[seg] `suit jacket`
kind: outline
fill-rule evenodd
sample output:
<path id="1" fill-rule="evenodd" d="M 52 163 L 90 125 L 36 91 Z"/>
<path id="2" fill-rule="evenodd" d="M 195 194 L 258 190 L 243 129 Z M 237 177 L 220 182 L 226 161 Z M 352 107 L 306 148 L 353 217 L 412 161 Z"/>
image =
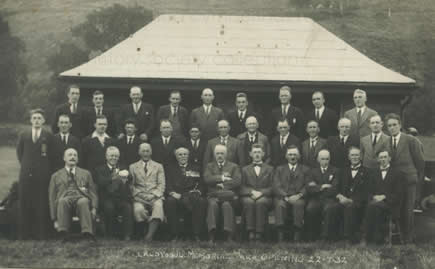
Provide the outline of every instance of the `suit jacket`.
<path id="1" fill-rule="evenodd" d="M 359 148 L 359 137 L 357 137 L 349 136 L 344 146 L 341 144 L 340 137 L 338 136 L 332 136 L 334 137 L 329 137 L 327 141 L 327 148 L 330 152 L 331 158 L 330 164 L 338 168 L 342 168 L 351 164 L 348 158 L 348 151 L 351 146 L 353 146 Z"/>
<path id="2" fill-rule="evenodd" d="M 106 138 L 103 146 L 96 137 L 92 138 L 91 136 L 88 136 L 83 139 L 82 144 L 82 157 L 80 162 L 82 167 L 91 171 L 92 173 L 95 169 L 95 168 L 106 163 L 106 151 L 109 146 L 116 146 L 116 140 L 110 138 Z"/>
<path id="3" fill-rule="evenodd" d="M 393 150 L 392 143 L 392 138 L 390 138 L 388 145 L 389 150 L 392 154 L 392 158 L 391 165 L 396 169 L 404 174 L 410 184 L 416 183 L 416 179 L 422 179 L 424 172 L 425 165 L 423 152 L 422 147 L 418 139 L 410 135 L 405 134 L 401 133 L 399 142 L 398 142 L 396 150 Z"/>
<path id="4" fill-rule="evenodd" d="M 108 124 L 106 132 L 112 137 L 116 136 L 118 130 L 116 125 L 116 121 L 114 112 L 106 107 L 103 107 L 102 112 L 103 115 L 107 117 Z M 90 107 L 85 110 L 85 117 L 87 126 L 85 135 L 89 135 L 93 133 L 95 129 L 94 125 L 95 123 L 96 118 L 96 114 L 95 107 Z"/>
<path id="5" fill-rule="evenodd" d="M 308 197 L 311 199 L 315 198 L 320 199 L 335 199 L 338 189 L 337 191 L 339 180 L 340 170 L 332 166 L 328 166 L 327 170 L 323 174 L 320 167 L 315 168 L 311 169 L 308 178 L 309 178 L 307 183 L 306 190 L 307 188 Z M 321 190 L 321 185 L 331 183 L 332 187 Z M 312 182 L 317 184 L 314 186 L 308 186 Z"/>
<path id="6" fill-rule="evenodd" d="M 298 148 L 301 153 L 301 144 L 299 138 L 290 133 L 288 137 L 284 147 L 281 148 L 281 146 L 280 135 L 277 135 L 271 139 L 271 164 L 275 167 L 279 166 L 280 165 L 288 163 L 286 156 L 287 149 L 290 145 L 294 145 L 298 147 Z"/>
<path id="7" fill-rule="evenodd" d="M 306 123 L 305 117 L 301 109 L 295 106 L 290 105 L 287 112 L 286 118 L 290 126 L 292 133 L 296 135 L 299 139 L 303 139 L 307 136 L 305 131 Z M 282 119 L 282 105 L 272 110 L 271 124 L 272 124 L 270 132 L 269 137 L 273 137 L 276 133 L 276 127 L 279 120 Z"/>
<path id="8" fill-rule="evenodd" d="M 193 164 L 200 167 L 200 170 L 202 173 L 203 169 L 205 151 L 207 146 L 207 141 L 203 140 L 205 139 L 200 139 L 199 142 L 198 148 L 194 148 L 192 144 L 191 139 L 190 139 L 186 141 L 187 148 L 189 149 L 189 163 Z"/>
<path id="9" fill-rule="evenodd" d="M 178 147 L 185 146 L 186 142 L 185 141 L 182 137 L 172 136 L 171 137 L 167 146 L 163 145 L 163 140 L 161 136 L 157 136 L 159 137 L 155 137 L 151 140 L 152 152 L 153 160 L 165 166 L 175 162 L 176 161 L 175 156 L 175 152 L 174 152 Z"/>
<path id="10" fill-rule="evenodd" d="M 50 215 L 53 221 L 57 219 L 57 209 L 59 200 L 65 196 L 67 192 L 68 188 L 68 181 L 69 179 L 67 170 L 64 167 L 53 174 L 50 181 L 49 188 L 49 199 Z M 86 170 L 76 166 L 74 178 L 79 188 L 86 188 L 82 191 L 89 200 L 90 198 L 90 207 L 97 209 L 98 207 L 98 198 L 95 185 L 90 172 Z"/>
<path id="11" fill-rule="evenodd" d="M 244 162 L 243 155 L 243 149 L 241 145 L 239 140 L 233 137 L 229 136 L 227 140 L 226 146 L 227 148 L 227 158 L 226 156 L 227 161 L 234 163 L 239 164 L 239 165 Z M 220 141 L 220 137 L 216 137 L 208 141 L 204 156 L 204 160 L 203 167 L 205 168 L 208 164 L 209 163 L 214 161 L 214 149 L 216 145 L 221 144 Z"/>
<path id="12" fill-rule="evenodd" d="M 383 133 L 382 132 L 373 148 L 373 146 L 372 135 L 370 134 L 366 136 L 361 138 L 360 142 L 361 156 L 362 162 L 365 167 L 373 169 L 378 167 L 379 165 L 377 161 L 377 157 L 376 154 L 379 150 L 383 149 L 387 149 L 390 138 L 389 136 Z"/>
<path id="13" fill-rule="evenodd" d="M 262 192 L 264 197 L 271 197 L 273 188 L 273 175 L 274 171 L 273 167 L 267 164 L 263 163 L 261 167 L 259 176 L 256 175 L 255 171 L 254 164 L 250 164 L 242 168 L 242 179 L 240 191 L 240 196 L 250 196 L 252 191 L 254 190 Z"/>
<path id="14" fill-rule="evenodd" d="M 241 174 L 240 169 L 238 165 L 228 161 L 225 161 L 222 171 L 221 172 L 216 161 L 207 164 L 204 174 L 204 180 L 207 187 L 207 191 L 209 196 L 213 196 L 218 192 L 222 190 L 230 190 L 236 193 L 241 183 Z M 222 174 L 226 174 L 232 178 L 232 180 L 222 182 Z M 225 189 L 221 189 L 215 185 L 222 183 Z"/>
<path id="15" fill-rule="evenodd" d="M 164 197 L 165 185 L 165 174 L 163 166 L 161 164 L 151 160 L 148 161 L 147 166 L 146 173 L 142 162 L 141 160 L 137 162 L 130 165 L 129 169 L 131 177 L 132 177 L 131 190 L 134 201 L 139 202 L 147 202 L 151 203 L 156 200 Z M 144 201 L 144 196 L 146 199 L 148 195 L 150 197 Z"/>
<path id="16" fill-rule="evenodd" d="M 178 163 L 174 163 L 167 166 L 165 170 L 166 180 L 166 191 L 165 191 L 167 195 L 172 192 L 176 192 L 180 194 L 188 193 L 193 190 L 199 190 L 201 193 L 201 195 L 205 195 L 205 185 L 201 176 L 200 171 L 200 167 L 192 164 L 188 163 L 185 174 L 184 175 Z"/>
<path id="17" fill-rule="evenodd" d="M 224 115 L 223 110 L 212 105 L 209 115 L 206 114 L 203 106 L 194 109 L 190 116 L 190 125 L 197 124 L 201 129 L 201 138 L 207 141 L 217 136 L 218 136 L 217 127 L 217 121 L 224 119 Z"/>
<path id="18" fill-rule="evenodd" d="M 352 199 L 357 205 L 363 205 L 367 203 L 369 196 L 369 191 L 372 184 L 372 174 L 370 170 L 362 166 L 359 169 L 357 173 L 354 178 L 352 178 L 351 169 L 349 165 L 341 170 L 338 187 L 338 194 L 341 194 L 348 198 Z"/>
<path id="19" fill-rule="evenodd" d="M 107 164 L 103 164 L 95 169 L 95 175 L 94 180 L 98 188 L 98 192 L 100 203 L 108 199 L 112 200 L 123 201 L 131 201 L 132 197 L 130 191 L 130 182 L 123 183 L 120 176 L 116 173 L 113 173 Z M 118 166 L 119 171 L 127 168 L 123 166 Z"/>
<path id="20" fill-rule="evenodd" d="M 231 112 L 227 115 L 227 119 L 229 122 L 231 127 L 230 132 L 230 136 L 236 137 L 241 134 L 247 131 L 246 127 L 245 126 L 246 119 L 251 116 L 252 116 L 256 117 L 258 122 L 259 122 L 259 126 L 263 127 L 260 123 L 260 120 L 258 116 L 255 112 L 248 108 L 244 113 L 244 117 L 241 121 L 239 118 L 238 112 L 237 108 L 236 110 Z"/>
<path id="21" fill-rule="evenodd" d="M 368 107 L 366 107 L 363 114 L 361 115 L 361 119 L 358 125 L 357 116 L 357 109 L 355 108 L 349 110 L 344 113 L 344 117 L 350 119 L 351 121 L 351 132 L 350 130 L 351 135 L 356 136 L 363 137 L 371 133 L 370 124 L 370 118 L 378 114 L 375 110 L 371 109 Z"/>
<path id="22" fill-rule="evenodd" d="M 79 161 L 81 158 L 81 145 L 80 140 L 71 134 L 69 134 L 67 143 L 66 145 L 62 142 L 61 135 L 58 133 L 53 136 L 53 143 L 52 162 L 51 160 L 52 167 L 52 171 L 56 171 L 64 167 L 65 163 L 63 159 L 64 155 L 64 151 L 68 148 L 75 148 L 78 153 Z"/>
<path id="23" fill-rule="evenodd" d="M 135 135 L 131 144 L 127 144 L 127 135 L 122 138 L 117 140 L 116 144 L 120 152 L 120 157 L 119 161 L 120 165 L 127 167 L 128 167 L 133 163 L 137 162 L 140 158 L 138 151 L 139 147 L 139 146 L 142 142 L 140 138 L 136 135 Z"/>
<path id="24" fill-rule="evenodd" d="M 337 127 L 339 118 L 336 112 L 333 110 L 327 107 L 326 106 L 320 118 L 321 119 L 317 121 L 315 113 L 315 109 L 313 109 L 308 113 L 308 117 L 307 121 L 315 120 L 319 123 L 320 131 L 319 136 L 326 139 L 330 136 L 333 136 L 338 135 L 338 131 Z"/>
<path id="25" fill-rule="evenodd" d="M 319 164 L 317 160 L 317 156 L 320 150 L 325 149 L 326 147 L 326 140 L 320 137 L 318 137 L 314 150 L 311 150 L 310 140 L 309 138 L 302 142 L 302 162 L 303 164 L 313 168 L 315 167 L 319 167 Z"/>
<path id="26" fill-rule="evenodd" d="M 237 136 L 237 138 L 240 142 L 240 145 L 242 149 L 243 157 L 243 162 L 239 163 L 242 167 L 247 165 L 252 162 L 252 159 L 249 154 L 251 149 L 252 144 L 249 140 L 249 136 L 247 132 L 245 132 Z M 271 149 L 267 136 L 257 131 L 255 138 L 254 143 L 258 143 L 262 145 L 265 153 L 263 160 L 266 163 L 270 163 L 271 159 Z"/>
<path id="27" fill-rule="evenodd" d="M 65 114 L 69 115 L 72 126 L 70 132 L 71 134 L 80 139 L 84 138 L 87 135 L 88 123 L 86 119 L 86 113 L 87 109 L 79 103 L 77 106 L 77 110 L 75 114 L 71 113 L 70 103 L 66 103 L 56 106 L 54 119 L 51 126 L 52 133 L 58 133 L 59 129 L 57 125 L 58 123 L 58 119 L 60 115 Z"/>
<path id="28" fill-rule="evenodd" d="M 181 131 L 178 135 L 182 135 L 188 137 L 189 112 L 186 108 L 182 106 L 178 106 L 177 113 L 178 120 L 180 125 L 180 131 Z M 166 105 L 160 106 L 157 112 L 156 122 L 159 123 L 163 119 L 170 119 L 172 113 L 170 104 Z"/>
<path id="29" fill-rule="evenodd" d="M 300 193 L 304 195 L 306 194 L 306 184 L 308 179 L 309 173 L 309 168 L 301 164 L 298 164 L 295 172 L 290 171 L 289 164 L 284 164 L 277 167 L 275 171 L 274 178 L 273 191 L 275 196 L 280 199 L 285 198 L 283 197 L 294 195 Z"/>
<path id="30" fill-rule="evenodd" d="M 120 111 L 120 116 L 118 126 L 118 133 L 124 133 L 123 127 L 124 129 L 124 121 L 129 118 L 136 120 L 136 124 L 137 132 L 135 132 L 139 135 L 143 133 L 146 133 L 148 137 L 149 142 L 152 135 L 154 125 L 154 121 L 155 117 L 154 113 L 154 109 L 152 105 L 147 103 L 142 102 L 139 110 L 137 114 L 135 114 L 134 109 L 132 103 L 121 106 Z"/>

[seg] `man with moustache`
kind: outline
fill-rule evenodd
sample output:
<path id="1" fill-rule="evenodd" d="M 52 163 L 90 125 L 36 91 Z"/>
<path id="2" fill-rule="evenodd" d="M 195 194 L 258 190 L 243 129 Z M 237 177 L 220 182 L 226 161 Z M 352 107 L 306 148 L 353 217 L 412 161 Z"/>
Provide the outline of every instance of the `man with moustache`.
<path id="1" fill-rule="evenodd" d="M 70 132 L 72 124 L 71 125 L 70 117 L 66 114 L 61 114 L 58 119 L 58 123 L 59 133 L 55 134 L 53 138 L 53 151 L 51 163 L 51 167 L 53 172 L 58 170 L 65 166 L 63 158 L 64 152 L 67 148 L 75 148 L 80 158 L 81 154 L 81 144 L 79 139 L 71 134 Z"/>
<path id="2" fill-rule="evenodd" d="M 384 125 L 382 120 L 379 115 L 374 115 L 369 120 L 370 124 L 371 134 L 361 138 L 360 145 L 362 162 L 363 166 L 372 169 L 378 168 L 379 166 L 378 159 L 376 154 L 379 150 L 387 148 L 390 140 L 390 137 L 382 132 L 382 129 Z"/>
<path id="3" fill-rule="evenodd" d="M 287 150 L 289 146 L 293 145 L 297 147 L 300 153 L 301 146 L 299 138 L 298 138 L 290 132 L 290 127 L 287 120 L 283 119 L 277 122 L 277 130 L 280 134 L 271 139 L 271 164 L 275 167 L 285 164 L 289 161 L 286 158 Z"/>
<path id="4" fill-rule="evenodd" d="M 264 153 L 263 160 L 266 163 L 270 163 L 270 145 L 267 137 L 258 130 L 259 126 L 258 121 L 255 116 L 250 116 L 245 120 L 246 126 L 247 131 L 239 135 L 238 135 L 237 139 L 240 141 L 240 145 L 242 149 L 243 159 L 243 163 L 240 163 L 241 167 L 245 166 L 252 163 L 252 158 L 250 152 L 251 152 L 251 148 L 253 144 L 258 144 L 262 145 Z"/>
<path id="5" fill-rule="evenodd" d="M 163 119 L 167 119 L 170 121 L 173 128 L 173 132 L 174 136 L 183 137 L 184 139 L 187 135 L 188 130 L 189 118 L 188 112 L 186 108 L 180 105 L 181 100 L 182 100 L 180 91 L 176 90 L 172 90 L 170 94 L 169 99 L 170 104 L 159 107 L 157 114 L 157 122 L 161 122 Z"/>
<path id="6" fill-rule="evenodd" d="M 308 116 L 308 120 L 313 120 L 318 122 L 320 131 L 318 135 L 326 140 L 329 136 L 333 136 L 337 135 L 337 129 L 336 127 L 339 119 L 337 113 L 333 110 L 329 108 L 324 105 L 325 101 L 324 94 L 320 91 L 315 91 L 312 96 L 312 102 L 315 108 L 309 112 Z"/>
<path id="7" fill-rule="evenodd" d="M 302 163 L 312 168 L 315 168 L 319 166 L 317 155 L 321 149 L 326 148 L 326 140 L 319 136 L 320 129 L 319 128 L 319 122 L 311 120 L 307 124 L 306 130 L 309 136 L 309 138 L 302 142 Z"/>
<path id="8" fill-rule="evenodd" d="M 363 137 L 369 135 L 371 132 L 369 120 L 371 117 L 378 114 L 376 111 L 366 106 L 367 98 L 366 92 L 360 89 L 356 89 L 353 95 L 353 99 L 355 104 L 354 108 L 349 110 L 344 113 L 344 117 L 351 120 L 351 126 L 350 135 L 357 137 Z"/>

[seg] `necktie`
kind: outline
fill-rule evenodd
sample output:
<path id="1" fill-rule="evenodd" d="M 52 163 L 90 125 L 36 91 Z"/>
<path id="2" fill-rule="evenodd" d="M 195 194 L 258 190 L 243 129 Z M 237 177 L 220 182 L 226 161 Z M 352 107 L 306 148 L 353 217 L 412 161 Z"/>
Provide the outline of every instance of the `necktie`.
<path id="1" fill-rule="evenodd" d="M 65 146 L 67 144 L 66 139 L 66 135 L 62 135 L 62 141 Z"/>
<path id="2" fill-rule="evenodd" d="M 76 103 L 72 104 L 72 112 L 71 110 L 72 114 L 74 114 L 76 113 L 76 104 L 74 104 Z"/>
<path id="3" fill-rule="evenodd" d="M 73 168 L 70 168 L 69 170 L 69 174 L 70 180 L 74 180 Z"/>
<path id="4" fill-rule="evenodd" d="M 181 167 L 180 165 L 181 171 L 183 176 L 186 176 L 186 166 L 182 165 Z"/>
<path id="5" fill-rule="evenodd" d="M 294 172 L 295 172 L 295 166 L 294 165 L 291 167 L 291 171 Z"/>
<path id="6" fill-rule="evenodd" d="M 127 144 L 131 144 L 132 142 L 132 138 L 131 135 L 128 139 L 128 140 Z"/>
<path id="7" fill-rule="evenodd" d="M 254 163 L 254 168 L 257 178 L 259 176 L 261 169 L 261 164 L 257 163 L 255 165 Z"/>
<path id="8" fill-rule="evenodd" d="M 206 112 L 205 110 L 207 117 L 209 114 L 210 110 L 210 106 L 206 106 Z"/>
<path id="9" fill-rule="evenodd" d="M 312 139 L 314 140 L 311 140 L 311 150 L 314 150 L 315 146 L 315 144 L 316 140 Z"/>
<path id="10" fill-rule="evenodd" d="M 134 111 L 136 115 L 138 112 L 138 104 L 134 103 Z"/>
<path id="11" fill-rule="evenodd" d="M 222 163 L 218 163 L 218 166 L 221 173 L 223 172 L 223 164 Z"/>
<path id="12" fill-rule="evenodd" d="M 177 107 L 174 107 L 173 117 L 176 117 L 177 115 Z"/>
<path id="13" fill-rule="evenodd" d="M 250 138 L 250 143 L 253 144 L 255 139 L 254 138 L 252 135 Z"/>
<path id="14" fill-rule="evenodd" d="M 341 143 L 344 147 L 345 143 L 345 139 L 343 136 L 341 139 Z"/>
<path id="15" fill-rule="evenodd" d="M 226 139 L 222 137 L 221 138 L 221 143 L 222 145 L 226 145 L 226 140 L 225 142 Z"/>
<path id="16" fill-rule="evenodd" d="M 316 120 L 319 121 L 320 117 L 319 109 L 316 109 Z"/>
<path id="17" fill-rule="evenodd" d="M 148 161 L 144 162 L 144 170 L 146 176 L 148 170 L 147 169 L 147 162 Z"/>
<path id="18" fill-rule="evenodd" d="M 357 115 L 357 121 L 358 125 L 359 125 L 361 121 L 362 109 L 359 109 Z"/>
<path id="19" fill-rule="evenodd" d="M 168 144 L 168 138 L 164 138 L 164 145 L 167 146 Z"/>
<path id="20" fill-rule="evenodd" d="M 282 116 L 285 118 L 287 114 L 286 111 L 286 105 L 283 105 L 282 108 Z"/>
<path id="21" fill-rule="evenodd" d="M 116 167 L 111 167 L 111 174 L 113 175 L 115 173 L 116 169 Z"/>
<path id="22" fill-rule="evenodd" d="M 393 149 L 396 150 L 397 148 L 397 144 L 396 137 L 393 137 Z"/>
<path id="23" fill-rule="evenodd" d="M 325 168 L 322 168 L 322 174 L 325 174 L 326 170 Z"/>
<path id="24" fill-rule="evenodd" d="M 243 114 L 244 114 L 241 110 L 239 113 L 239 119 L 241 123 L 243 120 Z"/>
<path id="25" fill-rule="evenodd" d="M 285 143 L 284 138 L 284 136 L 281 136 L 281 145 L 280 143 L 281 147 L 282 148 L 283 148 Z"/>
<path id="26" fill-rule="evenodd" d="M 377 138 L 377 135 L 374 135 L 374 136 L 372 144 L 373 148 L 375 146 L 377 141 L 376 142 Z"/>

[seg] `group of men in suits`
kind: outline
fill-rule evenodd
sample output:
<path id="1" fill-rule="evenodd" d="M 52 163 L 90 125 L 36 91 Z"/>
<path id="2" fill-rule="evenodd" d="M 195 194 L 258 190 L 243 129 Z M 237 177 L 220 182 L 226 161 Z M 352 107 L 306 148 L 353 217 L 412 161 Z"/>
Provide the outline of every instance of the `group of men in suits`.
<path id="1" fill-rule="evenodd" d="M 358 88 L 354 93 L 355 108 L 345 112 L 340 120 L 334 111 L 326 107 L 323 92 L 315 91 L 312 96 L 314 108 L 306 118 L 301 110 L 290 103 L 292 97 L 291 88 L 285 85 L 279 89 L 280 107 L 272 110 L 270 121 L 275 128 L 267 130 L 259 127 L 264 120 L 248 108 L 248 96 L 244 93 L 238 93 L 235 100 L 237 109 L 226 117 L 223 110 L 213 105 L 214 91 L 208 88 L 203 90 L 201 96 L 203 104 L 190 113 L 180 105 L 181 94 L 178 90 L 170 93 L 168 105 L 160 106 L 155 116 L 153 106 L 142 101 L 143 95 L 141 88 L 134 85 L 130 90 L 131 104 L 122 106 L 116 118 L 104 105 L 104 94 L 98 91 L 93 94 L 94 108 L 85 108 L 79 105 L 80 89 L 73 84 L 68 91 L 68 103 L 57 107 L 52 128 L 54 136 L 41 128 L 45 120 L 43 110 L 33 110 L 31 114 L 32 130 L 20 135 L 17 152 L 21 165 L 19 186 L 21 191 L 20 202 L 21 238 L 46 238 L 50 230 L 48 225 L 50 216 L 56 230 L 64 234 L 69 231 L 71 215 L 79 216 L 83 234 L 93 239 L 93 221 L 97 214 L 104 219 L 106 235 L 114 236 L 116 219 L 122 215 L 122 238 L 129 240 L 132 235 L 134 220 L 144 226 L 145 240 L 151 241 L 161 222 L 168 221 L 173 240 L 183 236 L 186 229 L 181 229 L 181 218 L 195 240 L 199 240 L 205 226 L 212 242 L 222 232 L 225 239 L 231 240 L 234 232 L 235 215 L 239 208 L 250 240 L 262 240 L 269 210 L 274 210 L 279 242 L 284 240 L 290 231 L 297 242 L 305 233 L 308 240 L 320 238 L 331 240 L 339 238 L 339 226 L 344 225 L 343 236 L 353 242 L 363 239 L 381 241 L 380 221 L 390 215 L 398 222 L 405 242 L 413 241 L 413 209 L 416 196 L 416 184 L 421 178 L 424 168 L 421 143 L 415 138 L 401 132 L 401 119 L 395 114 L 388 114 L 383 122 L 378 113 L 366 106 L 366 93 Z M 383 133 L 384 121 L 391 136 Z M 30 227 L 29 220 L 40 221 Z"/>

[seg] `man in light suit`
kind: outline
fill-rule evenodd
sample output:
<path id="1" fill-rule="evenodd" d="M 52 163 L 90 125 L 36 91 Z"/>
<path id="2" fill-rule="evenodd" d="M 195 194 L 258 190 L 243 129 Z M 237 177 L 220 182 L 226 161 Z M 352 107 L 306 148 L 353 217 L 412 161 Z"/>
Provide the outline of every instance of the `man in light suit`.
<path id="1" fill-rule="evenodd" d="M 309 136 L 309 138 L 302 142 L 302 163 L 307 166 L 314 168 L 319 166 L 317 159 L 317 155 L 321 149 L 326 148 L 326 140 L 319 136 L 320 129 L 319 126 L 319 122 L 311 120 L 307 124 L 306 130 Z"/>
<path id="2" fill-rule="evenodd" d="M 246 126 L 246 120 L 251 116 L 255 116 L 258 121 L 258 116 L 248 105 L 248 97 L 246 93 L 241 92 L 236 94 L 236 110 L 229 113 L 227 117 L 231 127 L 230 136 L 236 137 L 241 134 L 247 131 Z"/>
<path id="3" fill-rule="evenodd" d="M 223 229 L 225 233 L 225 239 L 228 241 L 232 241 L 232 236 L 234 229 L 234 203 L 238 198 L 237 190 L 241 183 L 241 175 L 239 166 L 227 160 L 226 157 L 227 151 L 226 146 L 219 144 L 214 148 L 215 161 L 209 163 L 206 167 L 204 174 L 204 180 L 208 190 L 207 198 L 208 202 L 207 221 L 210 243 L 213 243 L 215 239 L 217 225 L 220 215 L 223 219 Z"/>
<path id="4" fill-rule="evenodd" d="M 371 109 L 366 106 L 367 97 L 366 92 L 360 89 L 356 89 L 353 95 L 353 99 L 355 104 L 355 108 L 349 110 L 344 113 L 344 117 L 351 120 L 351 135 L 356 136 L 363 137 L 369 135 L 371 132 L 369 121 L 371 117 L 378 114 L 375 110 Z"/>
<path id="5" fill-rule="evenodd" d="M 337 113 L 333 110 L 329 108 L 324 105 L 325 101 L 324 94 L 319 91 L 315 91 L 312 96 L 312 102 L 315 108 L 309 112 L 308 116 L 308 120 L 314 120 L 318 122 L 320 130 L 319 136 L 326 139 L 330 136 L 334 136 L 337 135 L 337 129 L 336 127 L 339 119 Z"/>
<path id="6" fill-rule="evenodd" d="M 249 240 L 261 240 L 263 237 L 264 227 L 268 216 L 268 212 L 272 205 L 272 197 L 273 175 L 274 170 L 273 167 L 267 164 L 263 163 L 264 153 L 263 145 L 259 144 L 253 144 L 250 153 L 253 162 L 242 169 L 242 182 L 240 190 L 241 201 L 243 208 L 243 215 L 246 219 L 246 226 L 249 233 Z"/>
<path id="7" fill-rule="evenodd" d="M 215 107 L 212 103 L 214 99 L 214 95 L 213 90 L 209 88 L 205 88 L 202 92 L 201 99 L 202 99 L 203 105 L 193 110 L 190 116 L 190 124 L 194 126 L 194 124 L 199 126 L 202 132 L 201 134 L 201 138 L 207 141 L 217 136 L 218 135 L 217 130 L 217 122 L 225 118 L 222 109 Z"/>
<path id="8" fill-rule="evenodd" d="M 276 167 L 280 165 L 285 164 L 289 161 L 286 158 L 287 148 L 292 145 L 296 146 L 300 151 L 301 146 L 300 139 L 291 133 L 290 132 L 290 127 L 286 119 L 283 119 L 277 122 L 277 131 L 280 133 L 271 139 L 271 164 Z"/>
<path id="9" fill-rule="evenodd" d="M 139 147 L 139 153 L 141 160 L 135 163 L 131 164 L 129 169 L 132 177 L 131 190 L 133 198 L 133 209 L 135 221 L 143 224 L 148 221 L 149 226 L 145 236 L 145 241 L 149 242 L 153 240 L 154 235 L 158 228 L 160 223 L 164 220 L 164 214 L 163 205 L 165 186 L 165 175 L 163 167 L 161 164 L 151 160 L 152 151 L 150 143 L 142 143 Z"/>
<path id="10" fill-rule="evenodd" d="M 400 217 L 401 231 L 403 234 L 403 241 L 406 243 L 412 242 L 414 238 L 414 216 L 413 211 L 416 199 L 416 186 L 417 182 L 423 180 L 425 164 L 421 145 L 419 141 L 414 137 L 401 132 L 401 119 L 397 114 L 391 113 L 384 118 L 391 136 L 389 144 L 389 149 L 392 154 L 392 167 L 403 173 L 407 183 L 404 193 Z"/>
<path id="11" fill-rule="evenodd" d="M 204 160 L 203 167 L 205 168 L 210 161 L 211 163 L 214 159 L 214 149 L 217 144 L 225 145 L 227 149 L 226 160 L 233 163 L 239 164 L 243 163 L 243 149 L 241 145 L 239 140 L 233 137 L 229 136 L 230 127 L 228 120 L 219 120 L 217 127 L 219 136 L 212 139 L 208 141 L 206 149 L 204 156 Z"/>
<path id="12" fill-rule="evenodd" d="M 258 131 L 259 125 L 257 119 L 253 116 L 249 116 L 246 120 L 246 127 L 247 131 L 239 135 L 238 135 L 237 139 L 239 139 L 241 146 L 243 154 L 243 162 L 239 164 L 243 167 L 251 163 L 252 162 L 251 153 L 250 155 L 251 149 L 252 144 L 261 144 L 263 148 L 264 153 L 263 160 L 266 163 L 270 163 L 270 145 L 267 136 Z"/>
<path id="13" fill-rule="evenodd" d="M 369 120 L 372 133 L 366 136 L 361 138 L 360 145 L 362 162 L 363 166 L 372 169 L 378 168 L 379 166 L 376 154 L 379 150 L 387 148 L 390 140 L 390 137 L 382 132 L 383 125 L 383 121 L 379 115 L 374 115 Z"/>
<path id="14" fill-rule="evenodd" d="M 52 175 L 49 186 L 49 195 L 50 215 L 55 227 L 63 239 L 67 239 L 68 234 L 71 224 L 72 217 L 75 211 L 78 216 L 80 221 L 81 231 L 84 238 L 88 239 L 95 240 L 93 233 L 93 219 L 95 219 L 98 206 L 98 201 L 95 184 L 89 171 L 77 167 L 78 159 L 77 150 L 70 148 L 65 151 L 64 158 L 65 166 Z"/>
<path id="15" fill-rule="evenodd" d="M 171 122 L 173 129 L 173 135 L 185 138 L 187 136 L 188 128 L 188 123 L 189 117 L 188 112 L 186 108 L 180 105 L 181 100 L 181 94 L 179 90 L 175 90 L 170 92 L 169 100 L 170 104 L 166 105 L 160 106 L 157 112 L 157 123 L 161 122 L 163 119 L 167 119 Z"/>

